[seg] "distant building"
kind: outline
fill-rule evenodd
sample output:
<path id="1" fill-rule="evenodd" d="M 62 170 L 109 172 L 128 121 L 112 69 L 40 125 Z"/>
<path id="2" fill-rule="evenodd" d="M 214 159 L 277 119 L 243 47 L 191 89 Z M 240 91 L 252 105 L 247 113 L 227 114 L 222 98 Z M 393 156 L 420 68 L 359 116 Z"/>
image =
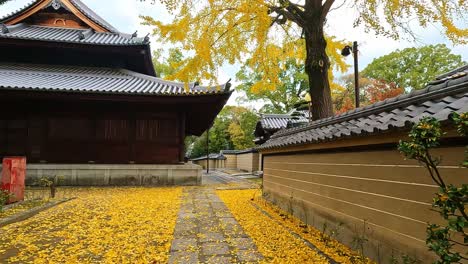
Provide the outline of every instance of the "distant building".
<path id="1" fill-rule="evenodd" d="M 297 111 L 293 110 L 286 114 L 261 114 L 260 120 L 257 122 L 256 127 L 254 132 L 255 138 L 254 142 L 258 145 L 262 144 L 268 140 L 273 134 L 282 129 L 289 127 L 294 127 L 299 126 L 305 124 L 309 121 L 309 111 Z"/>

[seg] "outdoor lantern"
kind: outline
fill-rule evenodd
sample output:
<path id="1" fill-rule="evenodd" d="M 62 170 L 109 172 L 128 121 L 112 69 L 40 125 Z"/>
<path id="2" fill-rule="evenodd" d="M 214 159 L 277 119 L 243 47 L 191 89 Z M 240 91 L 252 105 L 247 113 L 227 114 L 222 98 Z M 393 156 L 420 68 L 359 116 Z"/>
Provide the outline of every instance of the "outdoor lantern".
<path id="1" fill-rule="evenodd" d="M 352 47 L 351 47 L 347 45 L 342 49 L 341 54 L 341 55 L 345 56 L 345 57 L 350 55 L 352 50 Z"/>
<path id="2" fill-rule="evenodd" d="M 354 41 L 352 47 L 348 45 L 347 45 L 342 49 L 341 54 L 341 55 L 346 57 L 347 56 L 351 54 L 351 52 L 353 52 L 354 62 L 354 68 L 355 88 L 355 107 L 359 109 L 360 104 L 359 95 L 360 94 L 359 89 L 359 80 L 358 59 L 358 45 L 357 41 Z"/>

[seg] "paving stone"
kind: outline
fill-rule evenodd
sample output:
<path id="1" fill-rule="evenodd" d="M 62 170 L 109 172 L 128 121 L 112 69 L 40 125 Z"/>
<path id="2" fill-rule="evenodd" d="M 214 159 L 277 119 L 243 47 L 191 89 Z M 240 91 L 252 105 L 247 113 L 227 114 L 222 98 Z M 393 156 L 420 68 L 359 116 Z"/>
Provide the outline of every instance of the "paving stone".
<path id="1" fill-rule="evenodd" d="M 226 224 L 221 222 L 220 225 L 223 230 L 230 231 L 243 231 L 242 227 L 238 224 Z"/>
<path id="2" fill-rule="evenodd" d="M 227 207 L 215 193 L 213 188 L 203 189 L 199 187 L 185 189 L 183 200 L 184 201 L 180 208 L 174 234 L 174 239 L 171 245 L 171 255 L 168 263 L 221 263 L 255 262 L 262 259 L 251 239 L 246 235 L 241 227 L 232 215 Z"/>
<path id="3" fill-rule="evenodd" d="M 187 219 L 196 218 L 196 214 L 191 212 L 182 212 L 178 214 L 178 218 Z"/>
<path id="4" fill-rule="evenodd" d="M 221 256 L 215 255 L 213 256 L 205 256 L 204 259 L 203 263 L 212 264 L 224 264 L 235 263 L 232 259 L 232 257 L 226 256 Z"/>
<path id="5" fill-rule="evenodd" d="M 199 263 L 198 256 L 199 255 L 195 252 L 179 251 L 175 251 L 177 252 L 171 252 L 170 255 L 168 263 L 171 264 L 192 264 Z"/>
<path id="6" fill-rule="evenodd" d="M 231 217 L 227 217 L 222 219 L 222 223 L 229 224 L 238 224 L 237 220 L 234 219 L 236 218 Z"/>
<path id="7" fill-rule="evenodd" d="M 223 242 L 219 243 L 214 242 L 211 242 L 207 243 L 203 243 L 201 246 L 201 248 L 203 255 L 222 255 L 229 254 L 229 246 L 227 243 Z"/>
<path id="8" fill-rule="evenodd" d="M 256 247 L 251 238 L 241 237 L 237 238 L 230 238 L 228 242 L 235 248 L 242 250 L 255 250 L 256 248 Z"/>
<path id="9" fill-rule="evenodd" d="M 243 231 L 242 229 L 233 229 L 231 230 L 224 230 L 224 233 L 226 237 L 231 238 L 239 238 L 248 237 Z"/>
<path id="10" fill-rule="evenodd" d="M 197 231 L 198 229 L 198 224 L 197 226 L 196 222 L 190 222 L 186 221 L 188 222 L 181 222 L 181 223 L 176 225 L 176 231 L 189 231 L 193 230 Z"/>
<path id="11" fill-rule="evenodd" d="M 185 230 L 178 229 L 177 226 L 174 232 L 174 236 L 175 238 L 188 237 L 196 237 L 196 236 L 199 232 L 198 233 L 198 228 L 195 229 Z"/>
<path id="12" fill-rule="evenodd" d="M 226 240 L 226 239 L 223 234 L 214 232 L 211 232 L 207 233 L 200 233 L 198 237 L 199 237 L 199 242 L 221 242 Z"/>
<path id="13" fill-rule="evenodd" d="M 263 257 L 258 253 L 252 250 L 239 250 L 236 254 L 238 259 L 242 262 L 256 262 L 260 261 Z"/>
<path id="14" fill-rule="evenodd" d="M 223 204 L 225 203 L 219 202 L 213 202 L 215 203 L 211 203 L 211 207 L 218 212 L 229 212 L 228 208 Z"/>
<path id="15" fill-rule="evenodd" d="M 183 237 L 185 238 L 181 238 L 173 239 L 171 246 L 171 251 L 186 251 L 193 248 L 197 246 L 197 239 L 195 238 L 189 238 Z"/>
<path id="16" fill-rule="evenodd" d="M 183 219 L 179 217 L 176 221 L 176 226 L 177 228 L 191 226 L 192 228 L 196 228 L 198 226 L 198 222 L 197 219 Z"/>

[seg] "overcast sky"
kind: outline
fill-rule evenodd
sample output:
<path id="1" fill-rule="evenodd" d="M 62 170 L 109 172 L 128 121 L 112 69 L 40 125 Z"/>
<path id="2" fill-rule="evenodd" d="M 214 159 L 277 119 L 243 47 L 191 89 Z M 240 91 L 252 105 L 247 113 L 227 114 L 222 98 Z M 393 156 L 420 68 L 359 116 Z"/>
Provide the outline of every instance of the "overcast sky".
<path id="1" fill-rule="evenodd" d="M 461 55 L 464 61 L 468 61 L 468 45 L 463 45 L 453 46 L 441 33 L 440 27 L 430 25 L 427 29 L 417 28 L 416 31 L 419 37 L 419 41 L 415 43 L 405 40 L 396 41 L 383 37 L 377 37 L 371 33 L 365 33 L 363 28 L 353 28 L 352 23 L 356 15 L 352 9 L 346 7 L 333 11 L 328 18 L 327 33 L 350 41 L 358 40 L 360 44 L 360 52 L 359 56 L 360 66 L 361 70 L 374 59 L 381 56 L 389 53 L 397 49 L 432 44 L 444 43 L 452 49 L 453 53 Z M 143 36 L 151 32 L 151 28 L 140 24 L 139 15 L 148 15 L 163 21 L 170 21 L 171 17 L 162 5 L 156 0 L 157 4 L 151 4 L 151 0 L 143 2 L 139 0 L 81 0 L 92 9 L 120 31 L 127 33 L 132 33 L 138 30 L 138 35 Z M 221 84 L 231 78 L 235 81 L 235 75 L 238 69 L 238 65 L 225 65 L 221 69 L 218 75 L 218 80 Z M 14 11 L 32 1 L 30 0 L 13 0 L 0 7 L 0 17 Z M 235 94 L 228 103 L 236 105 L 235 98 L 243 95 Z M 152 49 L 158 48 L 159 44 L 152 40 Z M 351 55 L 347 60 L 351 65 L 352 61 Z M 256 109 L 260 105 L 254 105 Z"/>

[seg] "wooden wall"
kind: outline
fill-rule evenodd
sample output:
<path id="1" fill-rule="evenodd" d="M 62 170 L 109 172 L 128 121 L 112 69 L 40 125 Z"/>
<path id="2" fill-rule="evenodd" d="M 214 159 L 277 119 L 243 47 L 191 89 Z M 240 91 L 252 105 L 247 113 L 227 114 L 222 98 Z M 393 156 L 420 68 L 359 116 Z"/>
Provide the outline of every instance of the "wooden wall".
<path id="1" fill-rule="evenodd" d="M 425 243 L 427 222 L 439 223 L 440 219 L 437 213 L 431 211 L 432 196 L 439 190 L 426 171 L 413 161 L 408 161 L 397 151 L 395 146 L 376 150 L 370 146 L 367 150 L 330 150 L 326 151 L 264 154 L 263 160 L 264 172 L 263 187 L 266 196 L 286 209 L 293 205 L 294 213 L 303 219 L 321 229 L 324 223 L 337 225 L 342 222 L 343 241 L 352 247 L 352 239 L 358 234 L 364 232 L 369 240 L 367 254 L 381 263 L 387 263 L 392 254 L 407 254 L 417 256 L 426 264 L 434 256 L 427 251 Z M 460 184 L 468 182 L 467 169 L 458 167 L 464 156 L 465 147 L 442 147 L 434 153 L 443 157 L 441 172 L 451 183 Z"/>
<path id="2" fill-rule="evenodd" d="M 226 157 L 225 164 L 225 168 L 234 169 L 238 168 L 237 167 L 237 155 L 235 154 L 222 154 Z"/>
<path id="3" fill-rule="evenodd" d="M 251 153 L 245 153 L 237 154 L 237 169 L 249 172 L 258 171 L 259 157 L 259 153 L 255 153 L 249 152 Z"/>
<path id="4" fill-rule="evenodd" d="M 183 133 L 182 129 L 183 115 L 176 113 L 159 113 L 155 114 L 143 113 L 85 113 L 49 113 L 39 114 L 31 113 L 3 115 L 0 119 L 0 157 L 18 155 L 27 156 L 29 162 L 36 163 L 40 162 L 55 163 L 126 163 L 133 162 L 143 164 L 172 164 L 180 162 L 183 151 Z"/>

